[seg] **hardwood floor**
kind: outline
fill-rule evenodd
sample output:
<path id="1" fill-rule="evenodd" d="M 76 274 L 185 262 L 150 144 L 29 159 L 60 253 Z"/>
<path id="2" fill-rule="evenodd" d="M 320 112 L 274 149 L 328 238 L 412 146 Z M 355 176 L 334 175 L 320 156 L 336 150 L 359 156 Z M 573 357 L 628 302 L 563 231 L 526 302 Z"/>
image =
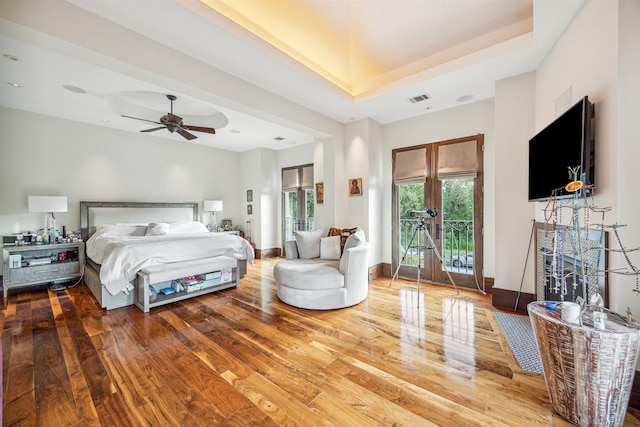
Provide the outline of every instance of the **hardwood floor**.
<path id="1" fill-rule="evenodd" d="M 277 259 L 266 259 L 250 265 L 240 287 L 157 308 L 146 314 L 134 307 L 106 311 L 99 308 L 86 286 L 78 286 L 56 294 L 46 290 L 10 294 L 2 310 L 3 396 L 4 425 L 37 426 L 229 425 L 370 426 L 380 425 L 431 426 L 562 426 L 571 425 L 555 414 L 549 402 L 543 376 L 521 372 L 492 315 L 491 298 L 476 292 L 422 284 L 421 295 L 416 295 L 416 283 L 399 279 L 390 286 L 388 277 L 371 282 L 369 298 L 353 308 L 330 311 L 299 310 L 278 301 L 271 271 Z M 637 411 L 629 410 L 624 425 L 640 425 Z"/>

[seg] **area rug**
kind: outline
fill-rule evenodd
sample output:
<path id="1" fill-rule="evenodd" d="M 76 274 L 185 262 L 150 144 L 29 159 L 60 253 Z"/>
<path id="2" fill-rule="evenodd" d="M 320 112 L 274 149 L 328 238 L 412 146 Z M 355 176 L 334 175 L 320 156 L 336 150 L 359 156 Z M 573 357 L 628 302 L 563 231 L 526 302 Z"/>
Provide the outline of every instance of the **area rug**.
<path id="1" fill-rule="evenodd" d="M 543 370 L 541 361 L 537 347 L 533 330 L 530 320 L 528 316 L 497 312 L 493 312 L 494 317 L 498 323 L 508 343 L 522 370 L 539 374 L 543 374 Z"/>

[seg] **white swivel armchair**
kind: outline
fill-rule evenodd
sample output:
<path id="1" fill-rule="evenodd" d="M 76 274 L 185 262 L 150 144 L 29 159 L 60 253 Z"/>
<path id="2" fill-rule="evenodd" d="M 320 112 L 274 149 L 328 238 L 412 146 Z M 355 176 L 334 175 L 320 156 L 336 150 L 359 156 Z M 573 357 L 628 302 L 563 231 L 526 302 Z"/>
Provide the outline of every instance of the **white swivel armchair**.
<path id="1" fill-rule="evenodd" d="M 364 238 L 364 233 L 360 231 L 347 238 L 343 252 L 339 260 L 329 261 L 318 258 L 310 259 L 299 259 L 295 240 L 285 242 L 285 248 L 288 260 L 277 263 L 274 268 L 274 277 L 277 283 L 277 294 L 282 301 L 290 305 L 301 308 L 323 310 L 343 308 L 357 304 L 364 300 L 368 295 L 368 261 L 369 247 Z"/>

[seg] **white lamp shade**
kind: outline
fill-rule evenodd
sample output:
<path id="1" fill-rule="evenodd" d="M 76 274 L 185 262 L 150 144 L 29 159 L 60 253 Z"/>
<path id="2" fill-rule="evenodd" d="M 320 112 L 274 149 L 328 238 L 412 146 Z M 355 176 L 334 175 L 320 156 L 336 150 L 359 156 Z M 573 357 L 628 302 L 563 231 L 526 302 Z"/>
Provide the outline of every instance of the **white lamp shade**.
<path id="1" fill-rule="evenodd" d="M 67 196 L 28 196 L 28 204 L 29 212 L 67 212 Z"/>
<path id="2" fill-rule="evenodd" d="M 205 200 L 203 203 L 204 211 L 208 211 L 213 212 L 222 211 L 223 209 L 223 201 L 221 200 Z"/>

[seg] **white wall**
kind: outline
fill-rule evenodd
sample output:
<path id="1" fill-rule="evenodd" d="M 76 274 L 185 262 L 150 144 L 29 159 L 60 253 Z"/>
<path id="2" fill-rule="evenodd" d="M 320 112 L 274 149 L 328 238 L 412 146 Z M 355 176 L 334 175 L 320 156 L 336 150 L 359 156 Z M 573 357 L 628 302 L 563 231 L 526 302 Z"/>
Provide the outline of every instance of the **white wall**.
<path id="1" fill-rule="evenodd" d="M 620 1 L 618 15 L 619 22 L 618 93 L 617 117 L 618 139 L 617 166 L 616 170 L 618 187 L 618 212 L 617 219 L 620 224 L 628 224 L 621 231 L 623 243 L 630 247 L 640 247 L 640 192 L 637 187 L 640 180 L 640 169 L 637 164 L 640 159 L 640 106 L 638 102 L 640 95 L 640 24 L 640 1 Z M 612 291 L 612 298 L 618 312 L 624 312 L 629 305 L 636 319 L 640 319 L 640 299 L 638 294 L 632 291 L 636 288 L 636 277 L 621 277 L 611 286 L 617 286 Z M 636 267 L 640 267 L 640 251 L 636 251 L 628 255 Z M 619 263 L 623 263 L 620 256 Z"/>
<path id="2" fill-rule="evenodd" d="M 391 151 L 396 148 L 407 147 L 480 134 L 484 134 L 485 149 L 484 154 L 485 183 L 484 200 L 484 217 L 485 225 L 490 227 L 494 222 L 495 212 L 494 201 L 495 195 L 493 187 L 486 185 L 494 182 L 494 161 L 492 157 L 494 141 L 494 103 L 492 99 L 463 105 L 459 107 L 385 125 L 382 130 L 383 150 L 382 201 L 383 199 L 382 224 L 390 224 L 382 229 L 382 261 L 391 264 L 391 194 L 392 188 Z M 494 277 L 495 256 L 494 235 L 490 230 L 485 229 L 484 240 L 484 276 L 489 277 Z"/>
<path id="3" fill-rule="evenodd" d="M 346 207 L 345 219 L 335 225 L 341 228 L 359 226 L 364 231 L 370 246 L 369 265 L 376 265 L 382 262 L 381 241 L 381 230 L 383 229 L 382 214 L 384 210 L 382 203 L 382 177 L 384 153 L 382 149 L 382 125 L 370 119 L 364 119 L 345 125 L 344 163 L 345 161 L 344 174 L 340 177 L 342 185 L 338 185 L 336 200 L 343 200 Z M 362 196 L 349 196 L 349 190 L 351 179 L 362 178 Z"/>
<path id="4" fill-rule="evenodd" d="M 384 210 L 383 201 L 384 184 L 383 186 L 384 155 L 383 146 L 382 127 L 378 122 L 369 121 L 369 173 L 368 190 L 369 198 L 368 202 L 369 208 L 369 217 L 368 221 L 369 239 L 371 246 L 369 256 L 369 261 L 370 265 L 376 265 L 382 262 L 382 233 L 385 228 L 389 228 L 392 225 L 383 223 L 383 214 Z"/>
<path id="5" fill-rule="evenodd" d="M 637 162 L 638 157 L 632 157 L 635 150 L 628 145 L 637 145 L 637 141 L 622 140 L 619 136 L 633 134 L 628 128 L 632 124 L 620 123 L 621 95 L 626 96 L 631 87 L 621 86 L 622 82 L 632 82 L 638 78 L 629 76 L 632 65 L 626 71 L 625 80 L 619 80 L 621 58 L 637 66 L 638 56 L 638 40 L 631 35 L 626 39 L 627 51 L 620 50 L 618 40 L 621 32 L 630 27 L 636 28 L 638 21 L 626 17 L 620 20 L 619 2 L 591 1 L 586 3 L 537 71 L 536 92 L 536 130 L 540 129 L 557 116 L 556 102 L 568 89 L 571 94 L 571 105 L 587 94 L 595 104 L 596 124 L 596 174 L 595 178 L 596 192 L 593 202 L 597 206 L 613 208 L 606 216 L 606 223 L 616 223 L 621 215 L 632 219 L 637 228 L 638 203 L 627 203 L 628 197 L 625 193 L 638 191 L 625 186 L 624 181 L 639 182 Z M 635 314 L 640 314 L 640 302 L 631 290 L 636 281 L 617 274 L 609 274 L 609 286 L 610 306 L 614 311 L 624 312 L 630 304 Z M 637 106 L 638 91 L 631 102 L 628 97 L 625 106 L 636 120 L 640 112 Z M 609 268 L 625 267 L 623 257 L 615 253 L 609 253 Z M 637 19 L 637 3 L 623 0 L 620 4 L 634 11 Z M 536 216 L 542 218 L 542 203 L 537 203 Z M 628 246 L 637 246 L 640 242 L 627 241 Z M 609 243 L 614 245 L 614 240 L 610 238 Z"/>
<path id="6" fill-rule="evenodd" d="M 240 154 L 240 167 L 236 174 L 241 188 L 237 198 L 242 206 L 241 215 L 241 228 L 248 232 L 257 249 L 269 249 L 278 247 L 278 231 L 275 226 L 278 222 L 278 212 L 280 200 L 280 175 L 276 167 L 277 152 L 273 150 L 258 148 Z M 253 202 L 247 202 L 247 190 L 253 190 Z M 248 214 L 248 205 L 251 205 L 252 213 Z"/>
<path id="7" fill-rule="evenodd" d="M 640 1 L 622 1 L 619 8 L 619 71 L 618 120 L 617 124 L 619 131 L 617 181 L 620 196 L 618 202 L 618 222 L 629 225 L 623 230 L 626 243 L 630 246 L 635 247 L 640 246 L 640 223 L 639 219 L 640 205 L 640 191 L 638 191 L 638 182 L 640 182 L 640 169 L 637 164 L 640 159 L 640 106 L 638 102 L 640 95 L 640 55 L 639 51 L 640 41 Z M 636 266 L 640 266 L 640 251 L 629 254 Z M 626 278 L 625 290 L 636 285 L 631 283 L 634 278 Z M 638 296 L 626 291 L 628 298 L 638 300 Z M 636 316 L 640 316 L 640 310 L 635 309 Z"/>
<path id="8" fill-rule="evenodd" d="M 617 181 L 616 172 L 618 136 L 616 123 L 617 119 L 618 65 L 618 13 L 617 2 L 591 0 L 584 5 L 546 58 L 536 71 L 536 132 L 542 129 L 586 94 L 596 105 L 596 185 L 597 203 L 616 208 L 616 193 Z M 570 101 L 564 105 L 559 100 L 567 90 L 571 93 Z M 541 212 L 543 205 L 539 202 L 536 210 L 539 219 L 543 218 Z"/>
<path id="9" fill-rule="evenodd" d="M 535 72 L 522 75 L 501 81 L 496 84 L 495 101 L 495 143 L 493 149 L 493 154 L 495 161 L 495 197 L 494 201 L 495 219 L 495 266 L 494 287 L 518 291 L 522 282 L 522 291 L 526 293 L 535 293 L 535 268 L 533 247 L 527 263 L 527 254 L 536 206 L 528 201 L 528 141 L 534 134 L 535 96 Z M 527 273 L 523 283 L 522 279 L 526 263 Z"/>
<path id="10" fill-rule="evenodd" d="M 341 184 L 337 187 L 338 195 L 337 200 L 342 199 L 346 203 L 347 211 L 345 222 L 336 224 L 336 226 L 341 228 L 358 226 L 362 228 L 369 242 L 371 239 L 369 225 L 369 186 L 371 178 L 370 174 L 369 157 L 369 144 L 370 134 L 369 130 L 370 119 L 365 119 L 345 125 L 345 175 Z M 351 180 L 361 178 L 362 181 L 361 196 L 349 196 L 349 189 Z"/>
<path id="11" fill-rule="evenodd" d="M 232 218 L 235 225 L 239 220 L 240 208 L 237 196 L 239 189 L 236 177 L 239 163 L 239 154 L 200 146 L 192 143 L 162 139 L 147 135 L 121 131 L 0 107 L 0 235 L 42 228 L 44 214 L 28 213 L 27 200 L 29 195 L 60 195 L 68 197 L 68 212 L 57 214 L 57 224 L 71 230 L 79 229 L 79 201 L 106 201 L 199 202 L 201 207 L 204 199 L 220 199 L 224 201 L 224 211 L 217 217 Z M 207 224 L 211 219 L 201 211 L 201 219 Z"/>

